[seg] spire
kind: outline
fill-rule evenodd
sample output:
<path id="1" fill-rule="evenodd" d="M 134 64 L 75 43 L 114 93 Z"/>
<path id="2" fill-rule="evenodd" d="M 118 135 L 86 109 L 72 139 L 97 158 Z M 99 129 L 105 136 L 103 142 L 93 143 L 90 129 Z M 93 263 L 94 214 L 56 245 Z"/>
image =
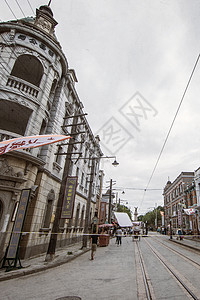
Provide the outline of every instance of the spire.
<path id="1" fill-rule="evenodd" d="M 39 6 L 41 7 L 38 9 L 36 9 L 36 16 L 35 25 L 47 33 L 51 35 L 54 35 L 54 29 L 57 24 L 58 24 L 54 18 L 53 17 L 53 13 L 50 7 L 51 0 L 50 0 L 48 5 Z"/>

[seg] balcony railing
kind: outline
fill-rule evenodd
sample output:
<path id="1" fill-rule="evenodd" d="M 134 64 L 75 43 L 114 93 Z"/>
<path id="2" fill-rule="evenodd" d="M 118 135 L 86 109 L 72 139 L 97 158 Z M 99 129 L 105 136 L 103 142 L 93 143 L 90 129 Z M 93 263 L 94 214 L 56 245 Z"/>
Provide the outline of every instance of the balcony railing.
<path id="1" fill-rule="evenodd" d="M 37 98 L 38 97 L 39 89 L 33 85 L 19 78 L 12 76 L 10 76 L 7 81 L 6 85 L 10 87 L 18 90 L 25 94 L 27 94 L 35 98 Z"/>
<path id="2" fill-rule="evenodd" d="M 20 137 L 20 135 L 7 131 L 3 130 L 0 130 L 0 141 L 10 140 L 11 139 Z"/>

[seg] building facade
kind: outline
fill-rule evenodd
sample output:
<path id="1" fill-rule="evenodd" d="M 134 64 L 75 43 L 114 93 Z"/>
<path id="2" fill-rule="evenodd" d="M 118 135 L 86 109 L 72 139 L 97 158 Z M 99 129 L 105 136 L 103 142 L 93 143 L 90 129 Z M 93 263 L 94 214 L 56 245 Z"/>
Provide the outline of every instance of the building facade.
<path id="1" fill-rule="evenodd" d="M 194 189 L 189 189 L 190 186 L 194 185 L 194 172 L 183 172 L 172 182 L 168 181 L 164 189 L 163 195 L 164 197 L 165 224 L 165 226 L 169 232 L 170 226 L 174 234 L 176 234 L 178 228 L 180 228 L 187 233 L 191 230 L 188 215 L 184 211 L 184 209 L 188 208 L 191 203 L 189 201 L 189 197 L 192 197 L 194 202 L 196 198 L 195 194 Z"/>
<path id="2" fill-rule="evenodd" d="M 63 134 L 72 136 L 69 142 L 62 142 L 32 149 L 14 151 L 0 156 L 0 242 L 1 246 L 0 259 L 3 256 L 9 241 L 22 189 L 31 189 L 31 197 L 26 216 L 23 231 L 27 233 L 22 235 L 20 246 L 21 258 L 30 257 L 47 251 L 52 227 L 55 221 L 57 206 L 63 180 L 68 176 L 73 176 L 78 178 L 73 215 L 71 219 L 59 219 L 59 232 L 57 246 L 63 246 L 69 243 L 77 241 L 85 225 L 85 221 L 90 224 L 96 208 L 96 197 L 99 185 L 99 163 L 102 153 L 99 144 L 99 138 L 94 136 L 86 118 L 83 107 L 75 88 L 77 78 L 74 70 L 69 68 L 67 60 L 55 35 L 55 27 L 57 23 L 49 6 L 45 5 L 36 10 L 36 17 L 0 23 L 0 136 L 1 141 L 23 136 L 30 136 L 48 134 Z"/>

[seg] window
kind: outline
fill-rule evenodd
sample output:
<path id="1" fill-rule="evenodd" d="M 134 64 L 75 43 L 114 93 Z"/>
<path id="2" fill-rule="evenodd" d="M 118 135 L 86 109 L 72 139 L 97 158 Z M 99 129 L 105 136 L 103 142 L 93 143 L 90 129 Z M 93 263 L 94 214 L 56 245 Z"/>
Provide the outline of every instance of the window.
<path id="1" fill-rule="evenodd" d="M 82 171 L 81 182 L 81 186 L 83 186 L 84 180 L 84 173 Z"/>
<path id="2" fill-rule="evenodd" d="M 34 85 L 39 87 L 42 76 L 44 71 L 41 63 L 37 58 L 32 55 L 29 55 L 25 54 L 20 56 L 19 56 L 16 61 L 12 70 L 11 75 L 17 77 L 30 83 Z"/>
<path id="3" fill-rule="evenodd" d="M 61 154 L 63 149 L 62 146 L 59 145 L 58 148 L 57 154 L 58 153 L 56 156 L 56 161 L 55 159 L 56 163 L 58 163 L 60 165 L 61 165 L 62 157 L 63 156 L 58 154 Z"/>
<path id="4" fill-rule="evenodd" d="M 80 206 L 80 202 L 77 207 L 75 219 L 75 223 L 74 226 L 77 227 L 78 225 L 79 218 Z"/>
<path id="5" fill-rule="evenodd" d="M 49 112 L 50 110 L 51 109 L 54 97 L 57 84 L 57 80 L 55 78 L 52 83 L 51 89 L 50 91 L 49 98 L 47 104 L 47 108 Z"/>
<path id="6" fill-rule="evenodd" d="M 46 206 L 45 211 L 44 217 L 43 228 L 49 228 L 51 220 L 52 213 L 53 207 L 53 203 L 55 199 L 55 194 L 53 190 L 51 190 L 48 195 L 47 198 Z"/>
<path id="7" fill-rule="evenodd" d="M 85 206 L 83 206 L 81 214 L 80 225 L 80 227 L 83 227 L 83 222 L 84 216 Z"/>
<path id="8" fill-rule="evenodd" d="M 86 177 L 85 186 L 86 191 L 87 190 L 88 184 L 88 177 Z"/>
<path id="9" fill-rule="evenodd" d="M 0 99 L 0 126 L 1 130 L 4 130 L 19 134 L 20 135 L 24 136 L 32 113 L 32 110 L 24 106 L 14 102 L 5 100 L 6 99 Z"/>
<path id="10" fill-rule="evenodd" d="M 78 179 L 79 175 L 79 167 L 77 167 L 76 172 L 77 182 L 78 184 L 79 177 Z"/>

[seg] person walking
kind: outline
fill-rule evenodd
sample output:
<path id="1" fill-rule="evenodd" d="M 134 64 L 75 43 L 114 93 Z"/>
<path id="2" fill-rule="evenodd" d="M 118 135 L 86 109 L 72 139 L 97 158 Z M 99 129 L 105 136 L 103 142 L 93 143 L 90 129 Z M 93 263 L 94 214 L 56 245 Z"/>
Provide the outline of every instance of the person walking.
<path id="1" fill-rule="evenodd" d="M 117 247 L 118 246 L 122 244 L 122 239 L 121 241 L 122 235 L 122 231 L 120 227 L 119 227 L 116 232 L 117 243 Z"/>
<path id="2" fill-rule="evenodd" d="M 94 234 L 91 235 L 90 240 L 91 254 L 91 260 L 94 260 L 94 256 L 96 252 L 98 240 L 98 235 L 94 233 Z"/>

